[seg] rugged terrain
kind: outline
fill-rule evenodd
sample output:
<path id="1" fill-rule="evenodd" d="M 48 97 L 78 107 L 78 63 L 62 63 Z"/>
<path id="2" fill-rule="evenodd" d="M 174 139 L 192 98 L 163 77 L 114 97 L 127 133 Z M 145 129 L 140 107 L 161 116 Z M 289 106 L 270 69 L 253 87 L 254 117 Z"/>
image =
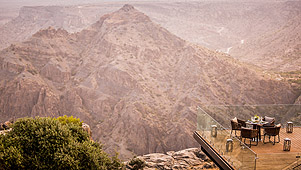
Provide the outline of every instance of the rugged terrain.
<path id="1" fill-rule="evenodd" d="M 225 52 L 230 52 L 232 47 L 241 44 L 247 39 L 261 35 L 272 30 L 275 30 L 287 24 L 288 20 L 295 17 L 300 11 L 301 1 L 275 1 L 271 0 L 257 1 L 236 0 L 226 1 L 199 1 L 201 2 L 178 0 L 176 1 L 131 1 L 130 3 L 150 17 L 154 21 L 174 34 L 185 40 L 199 44 L 208 48 Z M 88 0 L 85 5 L 61 6 L 28 6 L 20 9 L 19 16 L 0 27 L 0 42 L 0 49 L 8 46 L 13 42 L 25 40 L 40 29 L 51 26 L 55 28 L 63 28 L 70 32 L 79 31 L 98 20 L 99 16 L 116 10 L 123 6 L 123 2 L 104 2 L 91 5 Z M 0 16 L 7 18 L 8 12 L 4 11 Z M 38 1 L 34 3 L 27 4 L 42 4 Z"/>
<path id="2" fill-rule="evenodd" d="M 203 104 L 255 104 L 294 103 L 298 95 L 286 82 L 275 80 L 267 74 L 266 75 L 254 70 L 223 53 L 214 52 L 202 47 L 191 44 L 172 34 L 160 26 L 152 22 L 150 18 L 130 5 L 126 5 L 118 11 L 102 16 L 96 23 L 77 33 L 69 33 L 62 29 L 47 28 L 39 31 L 23 43 L 16 43 L 0 52 L 0 108 L 1 122 L 13 117 L 36 116 L 56 116 L 65 114 L 77 116 L 92 126 L 93 139 L 102 141 L 105 145 L 105 149 L 112 152 L 116 149 L 124 158 L 153 152 L 164 152 L 198 146 L 192 137 L 192 132 L 196 127 L 196 106 Z"/>
<path id="3" fill-rule="evenodd" d="M 299 15 L 291 19 L 290 19 L 288 23 L 282 27 L 266 33 L 262 35 L 255 38 L 247 39 L 245 43 L 233 48 L 230 53 L 233 56 L 238 58 L 243 61 L 253 64 L 262 68 L 266 70 L 270 70 L 278 72 L 287 72 L 292 71 L 301 70 L 301 56 L 300 58 L 301 50 L 301 10 Z M 301 9 L 301 4 L 299 8 Z"/>
<path id="4" fill-rule="evenodd" d="M 99 6 L 95 7 L 91 5 L 89 6 L 83 6 L 80 5 L 76 6 L 25 6 L 20 9 L 18 16 L 0 27 L 0 49 L 7 47 L 12 43 L 24 41 L 30 37 L 35 33 L 41 29 L 45 29 L 51 26 L 54 28 L 62 28 L 67 30 L 70 32 L 77 32 L 97 21 L 99 17 L 113 10 L 117 10 L 117 5 L 113 5 Z"/>

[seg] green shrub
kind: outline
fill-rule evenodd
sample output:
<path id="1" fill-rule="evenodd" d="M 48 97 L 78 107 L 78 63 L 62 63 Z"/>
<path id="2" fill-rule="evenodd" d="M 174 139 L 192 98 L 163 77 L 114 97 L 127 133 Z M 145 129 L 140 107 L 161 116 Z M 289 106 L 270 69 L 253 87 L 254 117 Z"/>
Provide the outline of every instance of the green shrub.
<path id="1" fill-rule="evenodd" d="M 53 118 L 56 119 L 61 123 L 64 125 L 72 123 L 74 124 L 78 124 L 79 126 L 83 126 L 82 125 L 83 122 L 79 120 L 81 119 L 77 118 L 76 118 L 72 116 L 69 117 L 65 115 L 63 116 L 61 116 L 57 118 Z"/>
<path id="2" fill-rule="evenodd" d="M 12 126 L 13 130 L 5 134 L 0 136 L 0 169 L 105 169 L 119 169 L 123 166 L 117 156 L 111 158 L 102 150 L 102 146 L 98 143 L 89 140 L 88 135 L 80 126 L 80 120 L 72 117 L 70 118 L 64 116 L 63 118 L 25 118 L 17 120 Z"/>

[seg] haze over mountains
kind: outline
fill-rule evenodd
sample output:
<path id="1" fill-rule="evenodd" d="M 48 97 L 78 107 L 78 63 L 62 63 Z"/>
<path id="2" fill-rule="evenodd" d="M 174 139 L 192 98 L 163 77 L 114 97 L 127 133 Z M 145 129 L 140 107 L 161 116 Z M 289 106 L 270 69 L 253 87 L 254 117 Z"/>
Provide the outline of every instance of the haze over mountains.
<path id="1" fill-rule="evenodd" d="M 0 33 L 0 49 L 7 47 L 12 43 L 17 42 L 24 41 L 30 37 L 35 33 L 41 29 L 51 26 L 55 28 L 63 28 L 71 32 L 77 32 L 97 21 L 101 16 L 109 12 L 115 8 L 108 9 L 100 7 L 96 8 L 92 6 L 81 8 L 81 6 L 72 6 L 68 7 L 60 6 L 35 6 L 33 7 L 27 6 L 20 9 L 19 16 L 15 18 L 1 27 L 0 28 L 1 32 Z"/>
<path id="2" fill-rule="evenodd" d="M 301 13 L 293 18 L 284 26 L 280 28 L 266 33 L 260 36 L 246 40 L 246 43 L 245 43 L 233 48 L 230 53 L 233 56 L 238 58 L 243 61 L 251 63 L 260 67 L 266 70 L 271 70 L 279 72 L 285 72 L 299 70 L 301 69 L 301 32 Z"/>
<path id="3" fill-rule="evenodd" d="M 199 2 L 193 1 L 149 1 L 131 2 L 137 8 L 148 15 L 154 21 L 174 34 L 188 41 L 197 43 L 208 48 L 229 53 L 241 61 L 246 62 L 268 71 L 284 72 L 291 71 L 300 70 L 300 63 L 299 50 L 300 42 L 298 37 L 301 5 L 300 1 L 233 1 L 203 1 Z M 104 2 L 93 5 L 87 3 L 96 3 L 94 2 L 86 1 L 84 6 L 80 4 L 84 2 L 54 1 L 47 3 L 50 5 L 60 4 L 69 5 L 78 3 L 79 5 L 70 6 L 27 6 L 20 9 L 19 16 L 11 20 L 7 18 L 14 16 L 9 12 L 11 8 L 20 5 L 16 0 L 7 2 L 3 7 L 3 13 L 0 14 L 0 21 L 7 24 L 0 26 L 0 49 L 6 48 L 12 43 L 24 41 L 41 29 L 45 29 L 51 26 L 55 28 L 63 28 L 69 32 L 77 32 L 87 27 L 97 21 L 100 16 L 118 9 L 125 3 L 121 2 Z M 25 5 L 38 5 L 45 4 L 43 1 L 26 1 Z"/>
<path id="4" fill-rule="evenodd" d="M 48 28 L 41 30 L 22 43 L 15 43 L 0 52 L 0 108 L 1 122 L 13 117 L 36 116 L 57 116 L 65 114 L 78 116 L 92 127 L 93 139 L 103 141 L 106 151 L 119 151 L 124 158 L 129 157 L 134 153 L 139 155 L 154 152 L 163 152 L 197 146 L 190 134 L 195 129 L 196 119 L 196 106 L 204 104 L 255 104 L 294 103 L 300 93 L 293 90 L 287 82 L 275 80 L 271 77 L 255 70 L 223 53 L 213 51 L 190 43 L 172 34 L 164 28 L 152 22 L 150 18 L 130 5 L 126 5 L 118 11 L 102 16 L 98 21 L 82 31 L 75 33 L 69 33 L 63 29 Z"/>
<path id="5" fill-rule="evenodd" d="M 288 24 L 287 21 L 300 14 L 300 1 L 232 1 L 203 1 L 199 2 L 193 1 L 149 1 L 131 2 L 136 8 L 145 13 L 154 21 L 174 34 L 188 41 L 197 43 L 201 45 L 209 48 L 226 52 L 233 46 L 241 44 L 242 40 L 260 36 L 272 30 L 276 30 Z M 85 5 L 67 6 L 35 7 L 23 7 L 20 11 L 19 16 L 0 28 L 0 33 L 6 44 L 0 43 L 0 48 L 7 47 L 11 42 L 25 40 L 40 29 L 52 26 L 55 28 L 63 28 L 70 32 L 78 31 L 87 27 L 97 21 L 99 17 L 107 13 L 115 11 L 123 6 L 124 2 L 104 2 L 94 5 L 87 4 Z"/>

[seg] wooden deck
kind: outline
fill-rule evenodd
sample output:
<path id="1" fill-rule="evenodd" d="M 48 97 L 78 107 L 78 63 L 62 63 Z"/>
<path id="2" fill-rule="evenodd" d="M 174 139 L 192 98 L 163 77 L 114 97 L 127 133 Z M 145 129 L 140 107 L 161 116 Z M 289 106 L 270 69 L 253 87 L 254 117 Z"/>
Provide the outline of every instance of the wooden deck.
<path id="1" fill-rule="evenodd" d="M 286 133 L 286 129 L 285 128 L 281 128 L 280 133 L 280 143 L 277 143 L 274 145 L 271 143 L 264 144 L 263 141 L 259 142 L 258 146 L 252 146 L 251 149 L 255 152 L 257 153 L 257 157 L 258 157 L 256 164 L 257 164 L 256 168 L 257 170 L 276 169 L 284 169 L 289 166 L 293 163 L 297 161 L 301 162 L 301 159 L 296 158 L 296 156 L 300 156 L 301 154 L 301 128 L 299 127 L 295 127 L 293 133 Z M 284 138 L 290 138 L 292 143 L 291 150 L 289 151 L 283 151 L 283 146 Z M 274 140 L 273 136 L 270 140 Z M 268 141 L 267 139 L 266 137 L 266 141 Z M 276 139 L 277 141 L 277 136 Z"/>
<path id="2" fill-rule="evenodd" d="M 293 133 L 286 133 L 286 129 L 285 128 L 281 128 L 280 133 L 280 143 L 276 143 L 274 146 L 272 143 L 263 144 L 263 142 L 261 141 L 258 146 L 252 146 L 251 149 L 258 154 L 267 153 L 286 153 L 297 152 L 301 152 L 301 127 L 295 127 Z M 284 151 L 283 150 L 283 146 L 284 138 L 290 138 L 292 142 L 292 146 L 290 152 Z M 271 138 L 272 142 L 274 139 L 272 136 Z M 266 138 L 266 143 L 268 140 L 266 136 Z M 278 141 L 278 139 L 276 136 L 276 141 Z M 262 139 L 263 141 L 263 136 Z"/>
<path id="3" fill-rule="evenodd" d="M 294 127 L 293 133 L 286 133 L 286 129 L 285 128 L 281 128 L 280 133 L 280 143 L 276 143 L 274 146 L 272 143 L 268 143 L 264 144 L 262 140 L 259 142 L 257 146 L 252 146 L 251 149 L 252 150 L 256 153 L 258 158 L 256 162 L 256 170 L 270 170 L 268 169 L 275 170 L 280 170 L 284 169 L 288 167 L 292 164 L 297 161 L 301 162 L 301 158 L 296 158 L 296 156 L 301 156 L 301 127 Z M 291 140 L 291 147 L 290 151 L 283 151 L 283 148 L 284 138 L 290 138 Z M 268 142 L 268 138 L 266 136 L 266 142 Z M 273 139 L 275 138 L 271 137 L 271 141 L 275 140 Z M 278 137 L 276 137 L 276 141 L 278 141 Z M 263 136 L 262 139 L 263 140 Z M 301 166 L 300 169 L 301 170 Z"/>

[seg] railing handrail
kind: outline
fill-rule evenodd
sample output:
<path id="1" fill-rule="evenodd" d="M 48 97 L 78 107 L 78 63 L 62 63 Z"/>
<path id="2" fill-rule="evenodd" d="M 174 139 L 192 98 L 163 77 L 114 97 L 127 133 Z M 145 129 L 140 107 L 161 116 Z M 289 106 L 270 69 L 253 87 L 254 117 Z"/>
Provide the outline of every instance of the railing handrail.
<path id="1" fill-rule="evenodd" d="M 291 121 L 292 120 L 290 116 L 292 113 L 296 113 L 296 111 L 299 111 L 301 107 L 301 104 L 256 104 L 252 105 L 201 105 L 197 107 L 201 107 L 208 112 L 207 114 L 211 112 L 211 109 L 219 109 L 226 112 L 232 110 L 233 112 L 232 111 L 232 116 L 235 116 L 239 118 L 241 115 L 237 113 L 244 113 L 245 117 L 248 113 L 252 113 L 252 111 L 255 115 L 254 111 L 261 111 L 256 114 L 262 115 L 262 113 L 267 116 L 275 117 L 278 123 L 285 124 L 289 121 Z M 277 111 L 271 111 L 276 109 L 278 109 L 284 112 L 289 114 L 282 116 L 280 115 L 282 114 L 277 114 Z M 301 126 L 301 122 L 298 121 L 292 122 L 297 123 L 293 127 L 300 126 Z M 221 120 L 221 123 L 225 126 L 230 128 L 230 124 L 229 127 L 224 120 Z M 235 110 L 234 112 L 233 109 Z M 266 110 L 261 110 L 264 109 Z M 226 115 L 229 116 L 231 115 Z"/>

